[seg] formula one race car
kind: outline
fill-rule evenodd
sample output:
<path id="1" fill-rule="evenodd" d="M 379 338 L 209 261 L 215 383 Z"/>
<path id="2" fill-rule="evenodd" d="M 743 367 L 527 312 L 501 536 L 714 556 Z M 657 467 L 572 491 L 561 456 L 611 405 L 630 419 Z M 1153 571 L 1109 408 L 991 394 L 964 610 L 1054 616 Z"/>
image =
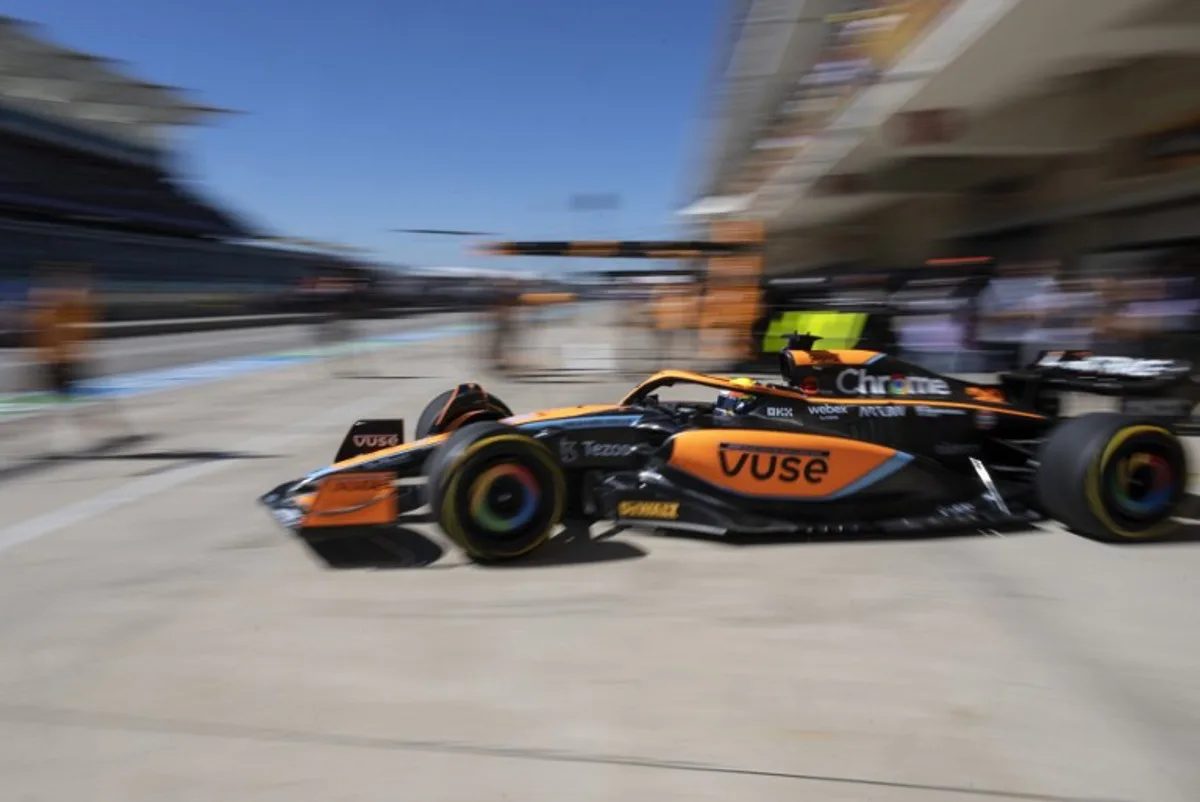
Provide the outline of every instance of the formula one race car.
<path id="1" fill-rule="evenodd" d="M 797 335 L 780 354 L 781 384 L 669 370 L 651 376 L 618 403 L 556 409 L 518 415 L 477 384 L 463 384 L 436 397 L 419 417 L 413 442 L 403 443 L 403 421 L 359 421 L 351 429 L 333 465 L 277 487 L 261 499 L 280 523 L 307 539 L 362 535 L 411 520 L 423 509 L 462 550 L 481 562 L 512 559 L 538 548 L 564 521 L 595 521 L 732 536 L 858 535 L 992 529 L 1052 518 L 1080 534 L 1105 541 L 1134 541 L 1161 537 L 1171 530 L 1188 478 L 1186 451 L 1167 420 L 1105 412 L 1059 419 L 1057 401 L 1064 361 L 1094 357 L 1046 354 L 1041 367 L 1002 377 L 999 384 L 975 384 L 936 374 L 875 351 L 814 351 L 812 339 Z M 707 393 L 709 400 L 663 400 L 658 391 L 676 384 Z M 1074 370 L 1070 387 L 1104 390 L 1105 377 Z M 1195 392 L 1188 365 L 1170 365 L 1183 371 Z"/>

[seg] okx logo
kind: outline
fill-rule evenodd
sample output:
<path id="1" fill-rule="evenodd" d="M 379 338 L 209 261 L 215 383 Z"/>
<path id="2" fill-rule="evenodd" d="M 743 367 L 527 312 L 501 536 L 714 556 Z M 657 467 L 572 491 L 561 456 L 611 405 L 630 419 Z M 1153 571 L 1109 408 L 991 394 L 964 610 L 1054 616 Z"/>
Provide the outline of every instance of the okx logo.
<path id="1" fill-rule="evenodd" d="M 718 457 L 722 472 L 728 477 L 743 477 L 758 482 L 767 482 L 820 484 L 829 472 L 829 452 L 825 451 L 791 449 L 776 447 L 723 443 L 719 446 Z"/>

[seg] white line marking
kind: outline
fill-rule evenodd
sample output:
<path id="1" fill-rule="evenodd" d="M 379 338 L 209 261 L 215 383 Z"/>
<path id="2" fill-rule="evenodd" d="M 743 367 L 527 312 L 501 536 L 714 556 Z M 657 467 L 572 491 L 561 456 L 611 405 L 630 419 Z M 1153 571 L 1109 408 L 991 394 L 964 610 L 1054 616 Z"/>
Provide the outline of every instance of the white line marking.
<path id="1" fill-rule="evenodd" d="M 0 529 L 0 552 L 98 516 L 109 511 L 204 476 L 236 467 L 236 463 L 215 461 L 138 479 L 101 494 Z M 294 426 L 249 440 L 243 447 L 249 451 L 266 451 L 276 449 L 305 435 L 340 422 L 353 421 L 377 409 L 392 407 L 402 393 L 382 391 L 369 400 L 361 398 L 329 410 L 320 416 L 305 419 Z"/>

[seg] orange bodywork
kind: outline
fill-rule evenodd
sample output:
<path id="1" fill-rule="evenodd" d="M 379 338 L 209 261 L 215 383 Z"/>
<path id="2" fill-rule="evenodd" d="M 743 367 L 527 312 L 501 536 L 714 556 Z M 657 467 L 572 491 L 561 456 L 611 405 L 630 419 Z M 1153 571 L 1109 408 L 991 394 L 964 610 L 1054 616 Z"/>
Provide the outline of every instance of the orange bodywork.
<path id="1" fill-rule="evenodd" d="M 303 524 L 304 528 L 358 526 L 394 523 L 397 513 L 397 501 L 394 489 L 395 475 L 390 472 L 332 475 L 322 480 L 308 506 Z"/>
<path id="2" fill-rule="evenodd" d="M 745 496 L 817 500 L 844 495 L 853 487 L 883 477 L 909 460 L 907 456 L 887 447 L 855 440 L 802 433 L 754 430 L 697 430 L 675 436 L 668 464 L 713 486 Z"/>
<path id="3" fill-rule="evenodd" d="M 871 360 L 880 356 L 879 352 L 867 350 L 815 350 L 811 351 L 791 350 L 786 352 L 795 366 L 836 364 L 851 366 L 859 366 L 867 364 Z"/>
<path id="4" fill-rule="evenodd" d="M 607 404 L 599 405 L 585 405 L 545 410 L 513 416 L 502 420 L 502 423 L 513 425 L 538 421 L 556 420 L 608 412 L 618 409 L 617 405 Z"/>

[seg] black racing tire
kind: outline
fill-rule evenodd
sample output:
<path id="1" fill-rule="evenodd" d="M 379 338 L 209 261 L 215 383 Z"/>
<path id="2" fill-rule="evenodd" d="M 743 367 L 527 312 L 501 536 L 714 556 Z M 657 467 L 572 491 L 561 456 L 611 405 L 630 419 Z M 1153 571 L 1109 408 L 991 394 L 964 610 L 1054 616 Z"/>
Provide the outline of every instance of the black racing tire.
<path id="1" fill-rule="evenodd" d="M 1185 448 L 1173 431 L 1159 422 L 1112 413 L 1092 413 L 1069 419 L 1052 430 L 1040 450 L 1035 485 L 1038 501 L 1044 512 L 1074 532 L 1101 541 L 1113 543 L 1152 541 L 1169 536 L 1176 527 L 1173 518 L 1185 496 L 1189 473 Z"/>
<path id="2" fill-rule="evenodd" d="M 512 427 L 492 420 L 465 425 L 451 434 L 432 456 L 426 466 L 430 511 L 445 534 L 475 561 L 498 562 L 518 558 L 535 550 L 551 537 L 562 518 L 567 494 L 563 472 L 547 446 Z"/>
<path id="3" fill-rule="evenodd" d="M 469 416 L 470 421 L 497 420 L 508 416 L 512 413 L 500 398 L 490 395 L 484 395 L 454 410 L 453 417 L 439 422 L 439 418 L 459 392 L 459 387 L 439 394 L 426 405 L 418 419 L 413 435 L 414 439 L 422 439 L 429 436 L 452 431 Z"/>

